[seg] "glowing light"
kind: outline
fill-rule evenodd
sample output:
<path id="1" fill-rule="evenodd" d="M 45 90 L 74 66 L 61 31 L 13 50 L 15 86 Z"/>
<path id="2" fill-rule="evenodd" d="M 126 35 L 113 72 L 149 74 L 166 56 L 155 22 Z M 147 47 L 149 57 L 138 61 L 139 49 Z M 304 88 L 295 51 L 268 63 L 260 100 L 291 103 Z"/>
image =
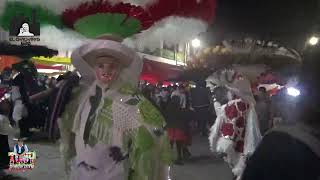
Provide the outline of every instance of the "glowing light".
<path id="1" fill-rule="evenodd" d="M 193 47 L 196 48 L 200 47 L 201 43 L 202 42 L 198 39 L 193 39 L 195 40 L 191 40 L 193 41 L 191 42 Z"/>
<path id="2" fill-rule="evenodd" d="M 288 88 L 287 89 L 288 96 L 289 95 L 296 97 L 300 95 L 300 91 L 297 89 L 292 87 L 290 87 Z"/>
<path id="3" fill-rule="evenodd" d="M 309 44 L 313 46 L 318 44 L 319 40 L 319 38 L 314 36 L 309 39 Z"/>

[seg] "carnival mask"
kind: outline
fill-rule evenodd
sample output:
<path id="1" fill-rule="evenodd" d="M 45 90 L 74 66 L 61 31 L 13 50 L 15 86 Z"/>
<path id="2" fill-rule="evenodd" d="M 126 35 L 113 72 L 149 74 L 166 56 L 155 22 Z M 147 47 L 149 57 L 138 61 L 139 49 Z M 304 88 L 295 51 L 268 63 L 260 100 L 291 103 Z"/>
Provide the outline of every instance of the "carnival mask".
<path id="1" fill-rule="evenodd" d="M 103 84 L 111 84 L 117 77 L 120 71 L 120 66 L 118 63 L 114 62 L 116 60 L 111 57 L 102 57 L 104 58 L 99 58 L 96 63 L 95 68 L 96 77 L 98 81 Z"/>

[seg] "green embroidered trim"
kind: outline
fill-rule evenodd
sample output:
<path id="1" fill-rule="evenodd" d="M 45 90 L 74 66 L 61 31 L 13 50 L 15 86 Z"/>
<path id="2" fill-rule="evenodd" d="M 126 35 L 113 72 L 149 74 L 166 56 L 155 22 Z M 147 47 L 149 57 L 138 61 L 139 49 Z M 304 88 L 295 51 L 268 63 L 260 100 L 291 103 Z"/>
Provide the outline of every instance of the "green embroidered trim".
<path id="1" fill-rule="evenodd" d="M 110 99 L 106 98 L 105 100 L 104 98 L 104 104 L 102 108 L 98 113 L 96 121 L 94 123 L 92 131 L 90 133 L 89 141 L 89 145 L 91 144 L 95 144 L 99 141 L 100 141 L 106 144 L 110 144 L 111 143 L 112 135 L 113 120 L 112 111 L 112 102 L 114 102 Z"/>
<path id="2" fill-rule="evenodd" d="M 133 95 L 138 93 L 138 90 L 135 88 L 130 84 L 126 84 L 122 86 L 118 91 L 120 94 L 125 95 Z"/>
<path id="3" fill-rule="evenodd" d="M 159 128 L 162 128 L 165 124 L 165 120 L 161 113 L 160 112 L 151 102 L 146 99 L 143 99 L 139 104 L 139 109 L 142 116 L 143 121 L 148 124 L 153 125 Z"/>

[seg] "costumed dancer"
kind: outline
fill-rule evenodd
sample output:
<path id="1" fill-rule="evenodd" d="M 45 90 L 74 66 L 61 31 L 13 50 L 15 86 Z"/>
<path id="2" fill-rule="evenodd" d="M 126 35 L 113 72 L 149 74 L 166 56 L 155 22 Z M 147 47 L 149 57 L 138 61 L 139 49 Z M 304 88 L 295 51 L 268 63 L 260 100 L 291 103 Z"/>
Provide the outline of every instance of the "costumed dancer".
<path id="1" fill-rule="evenodd" d="M 116 41 L 105 39 L 104 40 L 98 39 L 84 45 L 74 51 L 72 55 L 72 63 L 80 73 L 82 78 L 79 91 L 75 91 L 72 95 L 73 100 L 66 106 L 66 110 L 59 121 L 59 126 L 62 138 L 61 149 L 63 153 L 68 173 L 73 180 L 85 180 L 89 179 L 102 180 L 122 180 L 126 179 L 135 180 L 163 180 L 168 178 L 168 166 L 172 159 L 171 154 L 169 141 L 166 135 L 162 132 L 165 122 L 159 111 L 146 99 L 138 93 L 137 88 L 139 80 L 139 75 L 142 69 L 142 61 L 138 55 L 131 49 Z"/>
<path id="2" fill-rule="evenodd" d="M 250 82 L 242 77 L 241 75 L 237 75 L 234 71 L 223 71 L 219 78 L 213 75 L 208 78 L 207 81 L 215 82 L 216 80 L 220 81 L 219 86 L 223 86 L 227 88 L 229 92 L 223 93 L 229 98 L 227 103 L 224 98 L 218 98 L 221 102 L 215 104 L 215 106 L 217 117 L 215 124 L 211 128 L 211 132 L 209 138 L 212 152 L 220 153 L 224 155 L 224 160 L 229 164 L 236 179 L 240 179 L 246 163 L 246 159 L 253 153 L 257 145 L 261 139 L 261 135 L 258 127 L 257 116 L 255 110 L 255 102 L 250 87 Z M 230 82 L 228 77 L 232 77 Z"/>
<path id="3" fill-rule="evenodd" d="M 23 74 L 17 70 L 17 69 L 13 64 L 12 71 L 12 81 L 11 100 L 13 105 L 13 109 L 12 116 L 13 120 L 19 124 L 20 132 L 20 137 L 28 137 L 32 134 L 29 130 L 29 125 L 27 119 L 28 114 L 27 105 L 29 101 L 29 98 L 27 94 L 24 78 Z"/>

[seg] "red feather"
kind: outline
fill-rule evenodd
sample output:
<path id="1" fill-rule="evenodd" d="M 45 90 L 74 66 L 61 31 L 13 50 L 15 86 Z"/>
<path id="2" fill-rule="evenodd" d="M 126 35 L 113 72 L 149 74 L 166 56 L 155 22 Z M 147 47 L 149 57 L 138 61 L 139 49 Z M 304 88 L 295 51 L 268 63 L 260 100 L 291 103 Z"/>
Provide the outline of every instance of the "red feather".
<path id="1" fill-rule="evenodd" d="M 78 20 L 86 16 L 92 15 L 98 13 L 114 13 L 127 14 L 128 17 L 132 17 L 139 20 L 141 22 L 143 29 L 146 29 L 153 25 L 154 22 L 149 13 L 141 7 L 140 6 L 136 6 L 126 3 L 119 3 L 113 6 L 107 1 L 105 0 L 98 0 L 96 1 L 88 2 L 80 4 L 77 8 L 73 9 L 67 9 L 63 12 L 62 19 L 63 17 L 63 22 L 69 27 L 73 28 L 74 23 Z"/>
<path id="2" fill-rule="evenodd" d="M 190 17 L 200 19 L 208 23 L 212 23 L 213 19 L 214 21 L 216 6 L 216 0 L 202 0 L 198 4 L 197 0 L 159 0 L 158 2 L 150 7 L 149 10 L 152 16 L 155 21 L 158 21 L 165 17 L 176 15 L 174 16 Z"/>

